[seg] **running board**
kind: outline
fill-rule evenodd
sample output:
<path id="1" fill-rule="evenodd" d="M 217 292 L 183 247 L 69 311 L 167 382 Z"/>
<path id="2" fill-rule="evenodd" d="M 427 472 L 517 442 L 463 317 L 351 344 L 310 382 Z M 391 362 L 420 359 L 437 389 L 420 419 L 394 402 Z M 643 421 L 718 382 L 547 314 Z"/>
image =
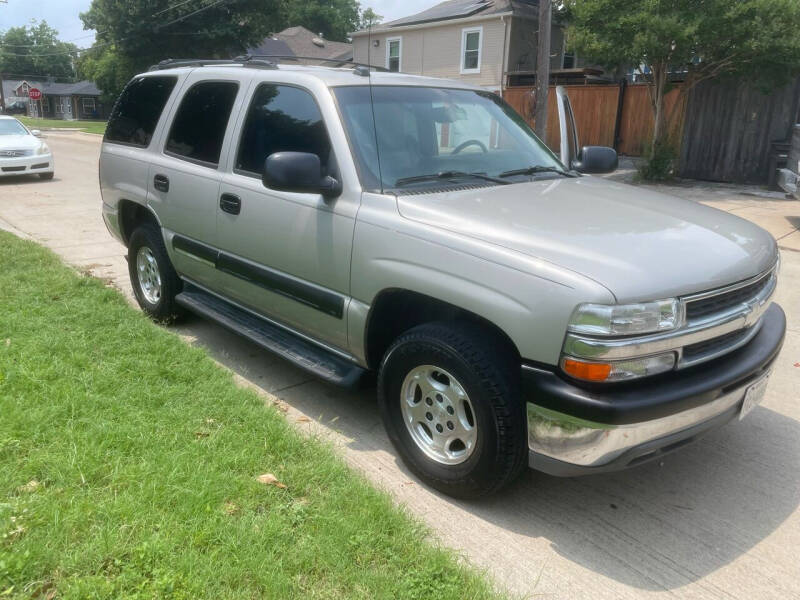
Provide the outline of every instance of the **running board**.
<path id="1" fill-rule="evenodd" d="M 246 338 L 263 348 L 276 354 L 311 374 L 336 385 L 352 389 L 357 388 L 363 376 L 367 371 L 350 361 L 312 343 L 274 324 L 194 286 L 184 282 L 184 291 L 174 298 L 178 304 L 202 317 L 209 319 Z"/>

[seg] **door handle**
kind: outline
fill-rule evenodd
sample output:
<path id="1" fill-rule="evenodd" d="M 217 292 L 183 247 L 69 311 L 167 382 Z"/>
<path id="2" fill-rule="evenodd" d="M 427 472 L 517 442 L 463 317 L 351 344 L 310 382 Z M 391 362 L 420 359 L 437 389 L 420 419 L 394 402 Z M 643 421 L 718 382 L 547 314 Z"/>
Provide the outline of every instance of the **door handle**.
<path id="1" fill-rule="evenodd" d="M 225 212 L 235 215 L 241 214 L 241 199 L 236 195 L 227 193 L 223 193 L 220 198 L 220 209 Z"/>
<path id="2" fill-rule="evenodd" d="M 155 189 L 167 193 L 169 190 L 169 181 L 168 177 L 162 174 L 156 174 L 154 177 L 153 184 Z"/>

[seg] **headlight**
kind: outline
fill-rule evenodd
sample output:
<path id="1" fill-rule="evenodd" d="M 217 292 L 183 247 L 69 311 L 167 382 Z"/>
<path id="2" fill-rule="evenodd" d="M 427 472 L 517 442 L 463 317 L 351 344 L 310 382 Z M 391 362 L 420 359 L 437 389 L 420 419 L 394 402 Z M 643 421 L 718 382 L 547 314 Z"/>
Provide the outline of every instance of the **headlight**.
<path id="1" fill-rule="evenodd" d="M 682 317 L 680 304 L 677 299 L 666 299 L 655 301 L 623 305 L 580 304 L 573 313 L 568 328 L 570 332 L 602 336 L 639 334 L 663 331 L 676 328 L 681 325 Z"/>
<path id="2" fill-rule="evenodd" d="M 36 151 L 36 155 L 40 155 L 49 154 L 50 150 L 47 144 L 46 143 L 42 143 L 37 149 Z"/>

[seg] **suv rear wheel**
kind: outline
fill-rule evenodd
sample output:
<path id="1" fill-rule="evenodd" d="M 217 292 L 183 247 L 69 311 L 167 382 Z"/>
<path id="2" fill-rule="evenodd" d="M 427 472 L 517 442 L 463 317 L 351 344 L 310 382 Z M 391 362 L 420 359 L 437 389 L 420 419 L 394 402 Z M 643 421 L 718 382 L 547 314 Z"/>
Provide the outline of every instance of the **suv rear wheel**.
<path id="1" fill-rule="evenodd" d="M 409 468 L 420 478 L 436 489 L 456 497 L 477 497 L 494 492 L 513 480 L 525 466 L 527 447 L 524 404 L 521 399 L 515 365 L 510 353 L 481 327 L 470 323 L 432 323 L 419 326 L 402 335 L 388 350 L 382 362 L 378 381 L 379 403 L 384 424 L 393 444 Z"/>
<path id="2" fill-rule="evenodd" d="M 161 232 L 155 224 L 145 223 L 136 228 L 130 236 L 128 258 L 129 273 L 135 297 L 143 311 L 156 321 L 165 322 L 172 322 L 183 314 L 182 310 L 175 301 L 175 296 L 182 290 L 182 283 L 169 260 Z"/>

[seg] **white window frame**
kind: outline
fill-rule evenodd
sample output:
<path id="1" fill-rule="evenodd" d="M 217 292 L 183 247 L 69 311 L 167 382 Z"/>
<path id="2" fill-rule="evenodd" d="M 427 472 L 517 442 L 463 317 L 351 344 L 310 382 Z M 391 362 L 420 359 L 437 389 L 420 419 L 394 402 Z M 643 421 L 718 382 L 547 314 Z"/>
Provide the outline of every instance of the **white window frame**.
<path id="1" fill-rule="evenodd" d="M 385 67 L 388 71 L 389 67 L 390 53 L 391 42 L 398 42 L 398 72 L 402 72 L 402 36 L 398 36 L 396 37 L 386 38 L 385 42 L 386 48 L 386 54 Z"/>
<path id="2" fill-rule="evenodd" d="M 96 102 L 94 97 L 81 97 L 81 107 L 84 113 L 88 113 L 96 111 Z M 86 107 L 87 101 L 91 101 L 91 109 L 88 111 Z"/>
<path id="3" fill-rule="evenodd" d="M 462 31 L 460 61 L 460 74 L 475 74 L 480 73 L 481 67 L 482 53 L 483 31 L 482 26 L 463 28 Z M 479 35 L 477 68 L 465 68 L 465 58 L 467 34 L 477 32 Z"/>

